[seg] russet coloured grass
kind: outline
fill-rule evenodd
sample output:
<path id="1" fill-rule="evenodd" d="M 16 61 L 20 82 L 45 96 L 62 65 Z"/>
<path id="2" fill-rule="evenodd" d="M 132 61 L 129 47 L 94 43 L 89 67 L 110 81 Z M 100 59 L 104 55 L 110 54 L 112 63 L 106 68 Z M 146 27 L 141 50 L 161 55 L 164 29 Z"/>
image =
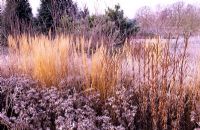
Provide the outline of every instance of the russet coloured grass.
<path id="1" fill-rule="evenodd" d="M 45 36 L 40 36 L 32 37 L 25 35 L 8 38 L 9 46 L 9 57 L 13 64 L 9 66 L 13 73 L 18 73 L 27 74 L 47 86 L 57 86 L 61 81 L 71 77 L 81 77 L 81 82 L 80 87 L 85 90 L 94 90 L 99 92 L 102 100 L 106 100 L 109 96 L 115 96 L 116 88 L 124 87 L 133 89 L 135 94 L 135 100 L 138 107 L 137 119 L 141 121 L 138 125 L 142 125 L 139 127 L 147 130 L 150 126 L 153 129 L 178 129 L 183 125 L 184 121 L 190 118 L 191 111 L 198 113 L 197 109 L 199 102 L 199 80 L 193 81 L 192 82 L 188 80 L 188 75 L 189 71 L 188 66 L 188 60 L 187 53 L 188 43 L 187 38 L 183 43 L 182 48 L 179 48 L 180 53 L 177 53 L 177 48 L 173 48 L 175 43 L 171 43 L 167 40 L 163 41 L 159 39 L 142 41 L 138 43 L 125 43 L 125 46 L 118 50 L 113 48 L 109 48 L 102 44 L 98 44 L 94 50 L 90 49 L 91 41 L 86 40 L 82 37 L 75 38 L 72 36 L 57 36 L 54 40 Z M 184 126 L 190 128 L 190 123 Z M 196 79 L 198 79 L 198 74 Z"/>

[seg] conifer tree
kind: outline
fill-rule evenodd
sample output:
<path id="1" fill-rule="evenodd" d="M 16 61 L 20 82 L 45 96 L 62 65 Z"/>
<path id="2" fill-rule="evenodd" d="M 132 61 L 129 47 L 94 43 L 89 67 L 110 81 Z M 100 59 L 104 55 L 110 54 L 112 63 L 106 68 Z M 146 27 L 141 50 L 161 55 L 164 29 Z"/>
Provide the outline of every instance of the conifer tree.
<path id="1" fill-rule="evenodd" d="M 41 0 L 41 4 L 39 9 L 38 12 L 39 12 L 38 17 L 38 24 L 37 24 L 39 27 L 39 31 L 45 34 L 48 34 L 49 30 L 53 30 L 53 23 L 54 25 L 52 14 L 51 12 L 52 8 L 51 4 L 51 0 Z"/>
<path id="2" fill-rule="evenodd" d="M 26 32 L 30 32 L 30 27 L 32 23 L 33 14 L 32 16 L 32 10 L 28 1 L 29 0 L 7 0 L 4 8 L 2 14 L 2 26 L 1 37 L 3 37 L 3 40 L 5 44 L 7 40 L 6 40 L 8 35 L 19 35 Z"/>
<path id="3" fill-rule="evenodd" d="M 61 26 L 61 18 L 62 20 L 63 16 L 69 18 L 71 23 L 74 19 L 76 19 L 78 12 L 77 5 L 71 0 L 41 0 L 41 5 L 39 11 L 38 20 L 38 24 L 40 29 L 42 33 L 47 34 L 51 30 L 52 33 L 55 33 L 57 28 Z"/>
<path id="4" fill-rule="evenodd" d="M 132 35 L 136 35 L 136 34 L 139 30 L 139 28 L 136 22 L 136 20 L 132 20 L 125 17 L 124 18 L 124 14 L 123 10 L 120 9 L 120 5 L 115 5 L 115 8 L 113 9 L 108 8 L 107 12 L 106 10 L 106 15 L 109 19 L 111 21 L 115 23 L 115 31 L 119 32 L 117 38 L 115 39 L 116 45 L 120 45 L 124 43 L 126 39 L 132 36 Z"/>
<path id="5" fill-rule="evenodd" d="M 25 32 L 29 29 L 27 28 L 31 23 L 33 15 L 32 14 L 32 10 L 28 1 L 29 0 L 7 0 L 5 10 L 4 8 L 3 16 L 3 20 L 4 26 L 7 31 L 8 34 L 20 34 Z"/>

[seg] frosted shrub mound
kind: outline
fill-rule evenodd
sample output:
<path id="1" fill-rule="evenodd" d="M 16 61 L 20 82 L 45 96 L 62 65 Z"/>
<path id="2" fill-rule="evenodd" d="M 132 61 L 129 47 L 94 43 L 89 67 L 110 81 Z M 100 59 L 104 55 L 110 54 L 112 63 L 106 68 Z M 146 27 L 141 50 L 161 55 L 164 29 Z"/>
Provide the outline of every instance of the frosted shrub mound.
<path id="1" fill-rule="evenodd" d="M 82 93 L 84 92 L 78 91 L 73 87 L 67 88 L 64 83 L 60 84 L 60 91 L 55 87 L 47 88 L 43 88 L 39 87 L 37 83 L 26 77 L 11 77 L 7 79 L 0 78 L 0 99 L 1 103 L 0 108 L 0 116 L 10 123 L 10 127 L 14 127 L 15 128 L 20 127 L 19 129 L 56 129 L 61 130 L 65 129 L 92 130 L 102 129 L 104 130 L 117 129 L 134 128 L 133 124 L 136 108 L 130 105 L 127 101 L 128 97 L 124 95 L 123 96 L 124 92 L 119 92 L 120 96 L 116 99 L 112 97 L 106 101 L 105 105 L 102 105 L 99 94 L 92 94 L 87 96 Z M 109 112 L 113 111 L 116 116 L 114 116 Z M 120 105 L 118 104 L 122 101 Z"/>

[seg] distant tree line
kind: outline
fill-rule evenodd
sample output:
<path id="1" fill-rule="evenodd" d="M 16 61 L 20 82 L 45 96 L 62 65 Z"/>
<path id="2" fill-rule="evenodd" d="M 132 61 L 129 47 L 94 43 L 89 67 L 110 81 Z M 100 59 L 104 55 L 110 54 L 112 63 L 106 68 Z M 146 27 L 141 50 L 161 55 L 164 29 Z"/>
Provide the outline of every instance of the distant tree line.
<path id="1" fill-rule="evenodd" d="M 83 35 L 87 38 L 91 38 L 91 36 L 93 40 L 107 39 L 105 40 L 116 45 L 125 43 L 125 39 L 129 38 L 135 35 L 139 30 L 136 20 L 129 19 L 124 16 L 123 10 L 121 10 L 119 5 L 116 5 L 114 9 L 107 9 L 104 15 L 90 15 L 90 14 L 87 8 L 85 8 L 82 10 L 79 9 L 76 3 L 71 0 L 41 0 L 41 4 L 38 10 L 38 16 L 34 17 L 28 0 L 7 0 L 3 8 L 1 4 L 1 8 L 0 20 L 1 30 L 0 34 L 1 38 L 1 43 L 5 45 L 8 35 L 20 35 L 26 33 L 26 34 L 35 35 L 41 34 L 55 36 L 62 33 L 63 34 Z"/>
<path id="2" fill-rule="evenodd" d="M 186 4 L 182 2 L 178 2 L 164 7 L 158 7 L 154 12 L 150 7 L 146 6 L 139 9 L 136 15 L 136 19 L 138 22 L 140 27 L 140 35 L 147 35 L 152 36 L 150 35 L 155 35 L 168 36 L 166 35 L 171 34 L 174 36 L 187 34 L 188 35 L 195 35 L 199 33 L 200 23 L 200 8 L 194 5 L 188 4 Z"/>

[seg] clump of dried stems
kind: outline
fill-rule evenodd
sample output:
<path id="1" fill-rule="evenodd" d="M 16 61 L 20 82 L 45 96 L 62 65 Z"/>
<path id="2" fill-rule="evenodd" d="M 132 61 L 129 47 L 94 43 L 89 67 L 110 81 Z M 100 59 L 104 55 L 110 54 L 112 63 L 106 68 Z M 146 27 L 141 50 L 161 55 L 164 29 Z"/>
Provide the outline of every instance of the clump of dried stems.
<path id="1" fill-rule="evenodd" d="M 106 100 L 109 96 L 113 96 L 116 91 L 116 88 L 122 86 L 134 90 L 133 96 L 138 107 L 136 115 L 137 122 L 135 123 L 136 128 L 145 129 L 185 129 L 190 128 L 192 123 L 190 120 L 191 112 L 196 110 L 196 114 L 199 100 L 199 91 L 197 81 L 192 83 L 190 82 L 189 77 L 190 70 L 188 68 L 188 62 L 189 58 L 187 56 L 188 38 L 185 38 L 179 48 L 178 45 L 178 38 L 172 42 L 170 38 L 167 40 L 155 39 L 125 43 L 124 47 L 117 51 L 113 48 L 111 49 L 102 44 L 90 53 L 90 49 L 91 41 L 87 41 L 82 37 L 75 38 L 72 36 L 58 36 L 54 39 L 43 36 L 32 37 L 25 35 L 17 37 L 9 37 L 9 55 L 13 62 L 11 69 L 14 73 L 18 73 L 29 74 L 35 79 L 48 86 L 52 85 L 56 86 L 64 79 L 72 77 L 81 77 L 82 80 L 80 86 L 85 90 L 94 90 L 99 92 L 102 100 Z"/>

